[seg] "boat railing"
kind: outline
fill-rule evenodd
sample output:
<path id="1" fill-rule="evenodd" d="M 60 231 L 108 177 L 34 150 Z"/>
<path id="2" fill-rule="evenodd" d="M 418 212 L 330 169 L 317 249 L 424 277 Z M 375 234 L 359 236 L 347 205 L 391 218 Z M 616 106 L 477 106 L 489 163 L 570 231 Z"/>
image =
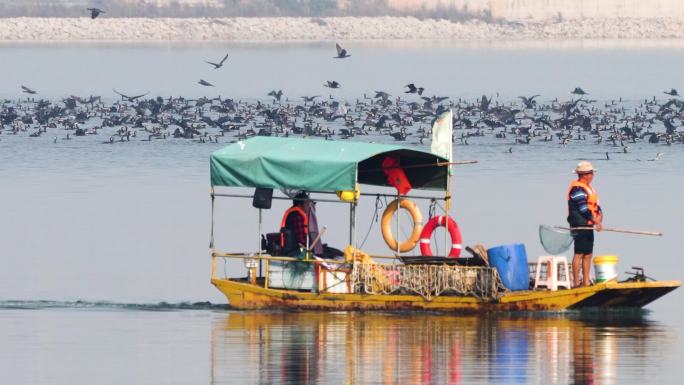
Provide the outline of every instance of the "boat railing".
<path id="1" fill-rule="evenodd" d="M 237 259 L 241 259 L 245 261 L 245 266 L 248 270 L 248 276 L 250 280 L 255 281 L 257 277 L 265 277 L 268 282 L 268 265 L 271 261 L 284 262 L 301 262 L 315 264 L 338 266 L 347 265 L 351 267 L 351 263 L 342 259 L 329 259 L 313 258 L 307 253 L 305 258 L 300 258 L 288 256 L 273 256 L 269 254 L 256 252 L 236 252 L 232 253 L 226 252 L 212 251 L 212 266 L 211 279 L 219 278 L 216 274 L 217 270 L 217 259 L 220 258 L 226 259 L 230 258 Z M 370 258 L 382 260 L 399 260 L 396 256 L 374 255 Z M 265 262 L 265 267 L 261 264 Z M 257 269 L 260 270 L 257 274 Z"/>
<path id="2" fill-rule="evenodd" d="M 284 256 L 273 256 L 266 254 L 213 252 L 212 257 L 212 279 L 216 279 L 216 266 L 218 258 L 228 258 L 243 259 L 248 272 L 247 276 L 250 283 L 268 288 L 271 271 L 270 263 L 286 263 L 290 262 L 314 264 L 320 267 L 319 272 L 343 272 L 351 292 L 360 294 L 383 295 L 417 294 L 428 300 L 443 295 L 470 296 L 490 300 L 498 298 L 506 290 L 496 270 L 490 267 L 474 266 L 461 266 L 441 264 L 415 264 L 407 265 L 395 263 L 351 263 L 345 260 L 317 259 L 307 257 L 303 259 Z M 373 256 L 370 258 L 382 260 L 397 259 L 393 256 Z M 325 287 L 321 291 L 325 292 Z"/>

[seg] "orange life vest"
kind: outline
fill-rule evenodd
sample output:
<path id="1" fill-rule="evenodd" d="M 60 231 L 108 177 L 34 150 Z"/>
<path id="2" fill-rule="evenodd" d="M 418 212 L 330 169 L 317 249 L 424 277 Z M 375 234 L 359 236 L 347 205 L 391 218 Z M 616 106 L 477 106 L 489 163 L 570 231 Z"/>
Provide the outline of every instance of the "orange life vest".
<path id="1" fill-rule="evenodd" d="M 597 192 L 589 185 L 585 183 L 578 180 L 574 180 L 570 185 L 567 193 L 567 197 L 568 201 L 571 199 L 570 196 L 571 191 L 576 187 L 580 187 L 586 192 L 587 196 L 587 206 L 593 217 L 595 218 L 601 215 L 599 209 L 599 197 Z M 587 224 L 593 225 L 594 221 L 589 220 Z"/>
<path id="2" fill-rule="evenodd" d="M 286 210 L 282 218 L 281 225 L 281 229 L 285 227 L 287 219 L 290 214 L 294 212 L 298 213 L 302 217 L 304 222 L 304 226 L 308 229 L 308 216 L 302 208 L 297 206 L 293 206 Z M 283 247 L 285 242 L 284 235 L 281 230 L 281 247 Z"/>

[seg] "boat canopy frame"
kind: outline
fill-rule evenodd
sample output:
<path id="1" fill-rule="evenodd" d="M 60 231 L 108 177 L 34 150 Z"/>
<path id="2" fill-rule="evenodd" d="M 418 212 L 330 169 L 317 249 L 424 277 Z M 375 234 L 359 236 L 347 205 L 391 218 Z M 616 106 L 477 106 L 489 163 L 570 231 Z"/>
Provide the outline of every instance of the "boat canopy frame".
<path id="1" fill-rule="evenodd" d="M 302 191 L 326 195 L 344 191 L 357 191 L 360 184 L 384 187 L 393 187 L 385 173 L 383 162 L 386 157 L 395 157 L 400 165 L 393 167 L 402 169 L 413 189 L 444 192 L 444 196 L 410 195 L 412 199 L 445 201 L 444 211 L 447 218 L 450 206 L 449 175 L 449 160 L 433 153 L 394 145 L 356 142 L 343 142 L 313 139 L 265 137 L 258 136 L 229 145 L 212 153 L 210 158 L 212 215 L 210 246 L 213 260 L 212 277 L 215 271 L 215 257 L 240 258 L 259 261 L 259 276 L 263 276 L 261 261 L 280 260 L 277 256 L 264 256 L 260 247 L 256 253 L 221 253 L 214 249 L 214 201 L 216 197 L 253 198 L 254 194 L 224 193 L 216 191 L 216 187 L 268 188 L 286 191 Z M 356 248 L 356 201 L 344 201 L 340 199 L 311 199 L 318 201 L 349 204 L 350 224 L 349 243 Z M 409 195 L 401 195 L 397 190 L 397 194 L 369 193 L 359 193 L 360 196 L 388 197 L 405 198 Z M 258 229 L 259 237 L 262 232 L 262 209 L 258 208 Z M 398 241 L 396 254 L 392 256 L 372 256 L 381 258 L 396 259 L 401 255 Z M 272 196 L 272 200 L 292 199 L 288 197 Z M 396 218 L 396 229 L 399 234 L 399 214 Z M 313 262 L 307 253 L 306 262 Z M 447 250 L 447 238 L 445 233 L 445 250 Z M 250 274 L 257 273 L 250 268 Z M 307 250 L 310 243 L 307 238 Z"/>

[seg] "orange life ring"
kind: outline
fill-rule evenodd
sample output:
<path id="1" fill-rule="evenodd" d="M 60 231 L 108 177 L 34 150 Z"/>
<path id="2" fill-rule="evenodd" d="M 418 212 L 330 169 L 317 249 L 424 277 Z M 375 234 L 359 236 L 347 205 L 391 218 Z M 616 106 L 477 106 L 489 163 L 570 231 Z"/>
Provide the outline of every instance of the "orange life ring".
<path id="1" fill-rule="evenodd" d="M 420 245 L 421 255 L 426 256 L 433 256 L 430 246 L 430 240 L 435 228 L 445 226 L 446 216 L 435 216 L 428 221 L 423 230 L 420 237 Z M 462 237 L 457 224 L 450 216 L 448 219 L 448 225 L 446 226 L 450 236 L 452 246 L 448 256 L 454 258 L 458 258 L 460 255 L 462 247 Z"/>
<path id="2" fill-rule="evenodd" d="M 398 206 L 408 211 L 411 216 L 413 223 L 413 230 L 411 236 L 399 245 L 399 252 L 407 252 L 413 249 L 419 241 L 420 235 L 423 228 L 423 217 L 417 205 L 408 199 L 401 199 L 399 203 L 397 198 L 388 205 L 383 214 L 381 221 L 381 228 L 383 238 L 390 249 L 396 251 L 397 249 L 397 240 L 394 239 L 392 232 L 392 218 L 394 214 L 398 209 Z"/>

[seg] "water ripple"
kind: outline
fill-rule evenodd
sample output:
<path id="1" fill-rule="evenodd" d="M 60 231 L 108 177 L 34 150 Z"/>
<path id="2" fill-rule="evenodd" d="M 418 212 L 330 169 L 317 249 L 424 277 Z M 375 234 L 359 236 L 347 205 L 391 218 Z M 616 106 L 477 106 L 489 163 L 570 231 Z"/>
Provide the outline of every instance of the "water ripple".
<path id="1" fill-rule="evenodd" d="M 166 302 L 150 303 L 121 303 L 105 301 L 64 301 L 42 300 L 5 300 L 0 302 L 0 309 L 5 310 L 15 309 L 26 310 L 59 309 L 116 309 L 140 311 L 163 311 L 186 310 L 228 310 L 230 306 L 223 304 L 214 304 L 208 301 L 202 302 L 186 302 L 170 303 Z"/>

